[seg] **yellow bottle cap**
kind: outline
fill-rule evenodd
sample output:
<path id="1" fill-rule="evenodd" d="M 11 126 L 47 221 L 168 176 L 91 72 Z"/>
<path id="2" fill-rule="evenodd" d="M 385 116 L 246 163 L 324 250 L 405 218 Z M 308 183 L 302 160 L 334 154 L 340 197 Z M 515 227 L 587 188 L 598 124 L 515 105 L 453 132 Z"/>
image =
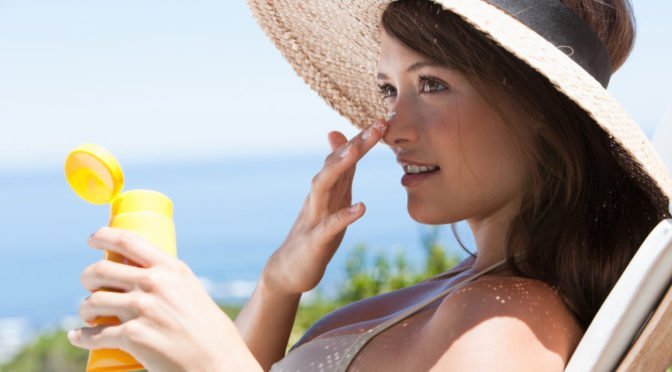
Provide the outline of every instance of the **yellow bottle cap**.
<path id="1" fill-rule="evenodd" d="M 118 162 L 111 153 L 99 145 L 91 144 L 83 144 L 72 151 L 67 157 L 65 165 L 65 172 L 66 178 L 70 186 L 77 195 L 88 202 L 95 204 L 103 204 L 110 203 L 123 188 L 124 180 L 122 169 Z"/>
<path id="2" fill-rule="evenodd" d="M 173 218 L 173 205 L 170 199 L 162 193 L 151 190 L 131 190 L 121 194 L 111 202 L 111 216 L 114 217 L 120 214 L 139 211 L 157 213 L 171 219 Z"/>

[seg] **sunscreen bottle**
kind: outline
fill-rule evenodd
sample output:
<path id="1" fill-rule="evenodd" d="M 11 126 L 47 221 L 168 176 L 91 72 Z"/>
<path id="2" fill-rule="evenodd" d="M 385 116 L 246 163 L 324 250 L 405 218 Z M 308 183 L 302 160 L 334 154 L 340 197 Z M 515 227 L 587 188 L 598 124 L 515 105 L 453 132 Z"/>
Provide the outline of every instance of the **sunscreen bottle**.
<path id="1" fill-rule="evenodd" d="M 171 255 L 176 256 L 175 228 L 173 222 L 173 205 L 169 198 L 158 192 L 150 190 L 134 190 L 123 192 L 124 177 L 119 163 L 106 149 L 94 144 L 83 144 L 71 152 L 66 159 L 65 168 L 66 179 L 75 193 L 87 202 L 94 204 L 111 204 L 111 209 L 109 226 L 133 231 L 146 239 L 159 249 Z M 99 349 L 90 351 L 86 371 L 128 371 L 144 369 L 142 365 L 127 353 L 119 349 Z M 113 252 L 105 251 L 105 259 L 131 265 L 137 265 L 124 257 Z M 95 320 L 96 325 L 116 325 L 121 324 L 116 317 L 102 317 Z M 113 291 L 115 289 L 100 289 Z"/>

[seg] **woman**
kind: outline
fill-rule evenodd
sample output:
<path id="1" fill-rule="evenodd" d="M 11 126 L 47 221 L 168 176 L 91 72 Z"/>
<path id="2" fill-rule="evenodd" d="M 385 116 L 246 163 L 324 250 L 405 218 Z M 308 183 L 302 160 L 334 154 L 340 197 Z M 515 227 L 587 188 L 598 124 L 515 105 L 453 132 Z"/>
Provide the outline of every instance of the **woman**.
<path id="1" fill-rule="evenodd" d="M 624 0 L 604 2 L 585 0 L 448 0 L 437 3 L 423 0 L 362 2 L 358 1 L 291 2 L 252 0 L 250 4 L 260 24 L 296 70 L 329 104 L 365 131 L 349 141 L 339 131 L 328 134 L 333 153 L 328 156 L 287 239 L 269 259 L 253 295 L 233 324 L 212 302 L 184 263 L 161 254 L 139 237 L 104 227 L 90 238 L 90 246 L 115 251 L 142 265 L 141 269 L 102 261 L 86 268 L 81 279 L 87 289 L 118 288 L 122 293 L 96 292 L 80 306 L 83 320 L 113 315 L 123 320 L 121 326 L 75 330 L 69 336 L 72 343 L 84 348 L 119 347 L 128 351 L 151 370 L 332 370 L 503 370 L 562 370 L 592 318 L 648 232 L 669 214 L 667 208 L 672 186 L 669 175 L 640 130 L 604 89 L 612 73 L 625 61 L 635 36 L 629 6 Z M 402 183 L 408 194 L 408 213 L 419 223 L 444 224 L 467 220 L 475 237 L 477 253 L 454 269 L 415 286 L 357 302 L 329 314 L 313 326 L 285 357 L 284 353 L 301 294 L 318 284 L 348 225 L 364 214 L 364 204 L 351 205 L 351 188 L 356 162 L 380 141 L 391 148 L 405 172 Z"/>

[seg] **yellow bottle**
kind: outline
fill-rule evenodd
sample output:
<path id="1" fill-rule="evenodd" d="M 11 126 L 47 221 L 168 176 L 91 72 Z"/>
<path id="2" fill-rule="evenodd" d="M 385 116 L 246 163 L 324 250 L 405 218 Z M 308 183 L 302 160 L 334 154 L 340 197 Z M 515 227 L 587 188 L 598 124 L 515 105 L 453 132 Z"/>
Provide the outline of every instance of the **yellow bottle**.
<path id="1" fill-rule="evenodd" d="M 66 179 L 75 193 L 88 202 L 95 204 L 111 204 L 111 209 L 109 226 L 133 231 L 144 237 L 156 247 L 171 255 L 176 256 L 175 228 L 173 222 L 173 205 L 169 198 L 159 192 L 148 190 L 133 190 L 122 193 L 124 179 L 122 170 L 116 159 L 102 147 L 92 144 L 85 144 L 78 147 L 67 156 L 65 167 Z M 118 349 L 98 349 L 90 352 L 86 371 L 129 371 L 143 369 L 143 366 L 127 353 Z M 112 252 L 106 251 L 105 258 L 117 262 L 135 265 L 124 257 Z M 113 317 L 96 318 L 96 325 L 118 325 L 120 320 Z"/>

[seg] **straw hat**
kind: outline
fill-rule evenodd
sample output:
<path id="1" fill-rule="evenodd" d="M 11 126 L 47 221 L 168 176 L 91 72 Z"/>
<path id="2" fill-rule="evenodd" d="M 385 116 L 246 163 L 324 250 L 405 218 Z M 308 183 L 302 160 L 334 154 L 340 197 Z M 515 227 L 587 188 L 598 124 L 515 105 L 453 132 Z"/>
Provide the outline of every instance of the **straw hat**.
<path id="1" fill-rule="evenodd" d="M 668 199 L 672 196 L 672 179 L 663 162 L 640 128 L 605 88 L 611 74 L 611 66 L 606 48 L 594 33 L 579 17 L 557 0 L 434 0 L 446 10 L 455 13 L 509 52 L 545 76 L 556 88 L 589 114 L 644 170 Z M 328 104 L 358 127 L 363 128 L 385 114 L 376 85 L 376 70 L 380 47 L 380 22 L 383 11 L 392 0 L 247 0 L 252 12 L 261 27 L 305 82 L 321 96 Z"/>

